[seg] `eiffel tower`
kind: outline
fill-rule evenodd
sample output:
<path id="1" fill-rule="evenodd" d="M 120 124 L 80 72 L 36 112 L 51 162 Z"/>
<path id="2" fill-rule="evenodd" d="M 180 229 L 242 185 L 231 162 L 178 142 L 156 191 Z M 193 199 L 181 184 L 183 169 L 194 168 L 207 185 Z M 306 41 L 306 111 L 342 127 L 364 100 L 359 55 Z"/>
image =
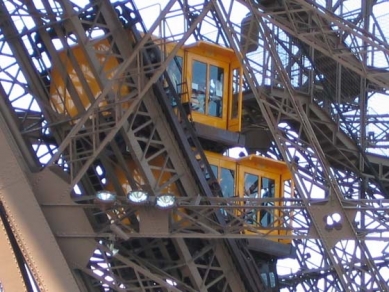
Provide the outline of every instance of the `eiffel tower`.
<path id="1" fill-rule="evenodd" d="M 145 1 L 73 0 L 32 1 L 6 0 L 0 2 L 0 184 L 0 291 L 316 291 L 389 291 L 388 255 L 389 185 L 389 112 L 386 101 L 389 85 L 388 2 L 384 0 L 349 1 L 343 0 L 247 0 L 215 1 L 169 0 L 154 4 Z M 242 70 L 241 132 L 233 134 L 228 147 L 241 146 L 248 153 L 283 161 L 293 176 L 294 188 L 292 196 L 284 197 L 268 208 L 279 214 L 282 222 L 272 227 L 280 233 L 246 233 L 247 227 L 232 224 L 243 220 L 237 216 L 243 202 L 218 196 L 218 184 L 210 184 L 209 176 L 213 176 L 205 151 L 214 149 L 227 134 L 211 134 L 195 124 L 181 99 L 187 94 L 188 81 L 183 80 L 177 91 L 168 73 L 168 68 L 182 48 L 194 43 L 204 43 L 229 49 Z M 173 211 L 128 204 L 122 182 L 124 178 L 133 191 L 140 188 L 156 199 L 162 189 L 176 186 L 179 204 Z M 161 184 L 156 173 L 169 173 L 169 180 Z M 279 240 L 291 241 L 292 245 L 283 245 L 274 253 Z M 152 163 L 163 156 L 163 162 Z M 116 201 L 108 201 L 113 193 Z M 231 212 L 227 220 L 223 213 Z"/>

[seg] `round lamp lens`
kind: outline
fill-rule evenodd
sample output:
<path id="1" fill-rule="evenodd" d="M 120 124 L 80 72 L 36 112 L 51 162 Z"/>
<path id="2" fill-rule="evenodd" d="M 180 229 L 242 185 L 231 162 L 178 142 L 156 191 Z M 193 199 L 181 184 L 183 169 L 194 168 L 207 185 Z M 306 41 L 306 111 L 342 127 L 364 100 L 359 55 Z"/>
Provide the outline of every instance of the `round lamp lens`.
<path id="1" fill-rule="evenodd" d="M 156 201 L 156 205 L 161 208 L 169 208 L 174 206 L 175 204 L 176 199 L 174 195 L 167 194 L 169 195 L 162 195 L 158 197 L 157 197 Z"/>
<path id="2" fill-rule="evenodd" d="M 97 193 L 96 196 L 97 199 L 106 202 L 114 202 L 116 200 L 116 196 L 112 192 L 106 191 L 101 191 Z"/>
<path id="3" fill-rule="evenodd" d="M 148 193 L 143 191 L 132 191 L 128 193 L 127 197 L 130 202 L 137 203 L 143 203 L 147 201 L 148 197 Z"/>

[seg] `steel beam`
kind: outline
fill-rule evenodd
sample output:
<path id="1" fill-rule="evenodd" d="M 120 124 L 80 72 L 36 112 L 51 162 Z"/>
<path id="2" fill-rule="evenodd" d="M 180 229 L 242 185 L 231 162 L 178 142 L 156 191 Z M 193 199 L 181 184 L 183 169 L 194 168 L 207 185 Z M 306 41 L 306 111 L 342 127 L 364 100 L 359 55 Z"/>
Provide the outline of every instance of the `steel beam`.
<path id="1" fill-rule="evenodd" d="M 80 291 L 71 272 L 46 219 L 41 209 L 28 176 L 28 170 L 10 132 L 6 127 L 3 119 L 1 116 L 0 143 L 0 148 L 2 167 L 0 170 L 0 199 L 4 206 L 5 210 L 9 215 L 9 222 L 17 241 L 37 283 L 41 291 Z"/>
<path id="2" fill-rule="evenodd" d="M 244 4 L 259 17 L 267 20 L 291 35 L 309 45 L 323 54 L 333 59 L 344 67 L 349 69 L 361 76 L 384 88 L 389 88 L 389 79 L 386 70 L 375 70 L 370 68 L 358 60 L 350 50 L 350 48 L 345 48 L 346 50 L 339 49 L 339 37 L 335 34 L 330 25 L 338 27 L 338 35 L 346 35 L 352 38 L 353 46 L 363 42 L 376 52 L 381 53 L 385 55 L 389 55 L 389 48 L 388 44 L 377 38 L 372 34 L 358 27 L 351 22 L 345 20 L 327 10 L 327 14 L 322 7 L 314 1 L 293 0 L 285 1 L 285 6 L 276 7 L 277 9 L 273 11 L 258 9 L 253 5 L 252 1 L 240 1 Z M 300 30 L 299 22 L 306 21 L 305 19 L 300 20 L 300 12 L 305 16 L 310 15 L 315 21 L 315 23 L 318 27 L 312 32 Z M 360 57 L 365 53 L 358 46 L 355 53 Z"/>
<path id="3" fill-rule="evenodd" d="M 15 253 L 15 246 L 16 242 L 12 243 L 13 241 L 10 237 L 9 232 L 12 232 L 11 228 L 5 228 L 8 226 L 8 222 L 4 222 L 2 218 L 6 219 L 6 214 L 1 214 L 0 221 L 0 262 L 3 264 L 0 264 L 0 291 L 26 291 L 27 287 L 20 268 L 25 268 L 20 266 Z"/>
<path id="4" fill-rule="evenodd" d="M 328 195 L 324 197 L 322 202 L 317 202 L 312 195 L 312 185 L 304 183 L 304 179 L 291 162 L 293 158 L 287 150 L 286 144 L 288 143 L 287 139 L 283 138 L 278 126 L 279 122 L 274 115 L 271 109 L 263 104 L 262 100 L 264 99 L 259 88 L 257 80 L 253 80 L 249 77 L 255 75 L 255 71 L 250 66 L 250 57 L 244 55 L 241 61 L 245 71 L 246 79 L 257 98 L 258 103 L 278 146 L 285 160 L 289 162 L 294 176 L 298 191 L 306 205 L 311 222 L 313 231 L 319 235 L 325 251 L 337 273 L 340 281 L 344 289 L 354 289 L 352 281 L 352 275 L 348 273 L 340 263 L 342 263 L 341 255 L 337 252 L 338 248 L 336 246 L 340 244 L 342 237 L 352 238 L 354 243 L 364 254 L 362 259 L 368 268 L 368 273 L 370 277 L 375 277 L 374 284 L 381 288 L 386 285 L 382 277 L 379 273 L 369 252 L 359 240 L 358 236 L 352 223 L 352 219 L 343 209 L 344 204 L 343 197 L 336 179 L 331 170 L 316 135 L 301 103 L 295 96 L 294 90 L 291 85 L 290 80 L 276 51 L 276 47 L 273 36 L 264 22 L 265 17 L 257 15 L 256 19 L 260 24 L 260 35 L 265 43 L 264 48 L 269 52 L 269 56 L 274 63 L 275 71 L 279 78 L 278 82 L 289 92 L 288 105 L 293 111 L 300 122 L 299 134 L 304 133 L 308 139 L 308 144 L 312 151 L 312 156 L 315 157 L 315 167 L 324 173 L 325 184 L 329 187 L 330 191 Z M 326 216 L 330 216 L 334 213 L 339 214 L 342 221 L 342 233 L 336 232 L 330 237 L 326 235 Z M 235 50 L 239 50 L 236 32 L 232 31 L 227 35 L 232 46 Z M 224 15 L 220 9 L 218 12 L 220 19 L 225 19 L 224 28 L 226 32 L 232 25 L 229 21 L 228 15 Z M 250 3 L 250 11 L 256 11 L 252 3 Z M 344 249 L 340 248 L 342 252 L 346 252 Z M 348 277 L 344 277 L 346 273 Z"/>

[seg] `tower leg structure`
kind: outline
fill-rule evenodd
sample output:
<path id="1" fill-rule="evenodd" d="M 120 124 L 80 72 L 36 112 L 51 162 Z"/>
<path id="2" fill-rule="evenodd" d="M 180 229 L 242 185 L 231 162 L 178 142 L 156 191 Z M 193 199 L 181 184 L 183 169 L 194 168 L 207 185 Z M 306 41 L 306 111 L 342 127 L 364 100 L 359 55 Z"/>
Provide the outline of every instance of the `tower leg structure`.
<path id="1" fill-rule="evenodd" d="M 354 11 L 347 12 L 347 1 L 326 1 L 325 7 L 315 1 L 292 0 L 278 1 L 208 1 L 200 2 L 169 0 L 149 26 L 147 9 L 138 9 L 135 2 L 90 1 L 86 4 L 68 0 L 49 2 L 10 0 L 0 4 L 0 57 L 0 109 L 1 113 L 0 154 L 1 247 L 7 251 L 0 259 L 11 263 L 9 268 L 0 267 L 0 281 L 6 290 L 26 290 L 26 264 L 41 291 L 276 291 L 279 287 L 291 291 L 316 287 L 318 291 L 387 291 L 389 280 L 387 273 L 387 224 L 389 160 L 371 150 L 387 150 L 387 114 L 368 114 L 370 100 L 388 89 L 389 47 L 380 16 L 375 15 L 385 1 L 367 1 Z M 180 101 L 183 92 L 176 92 L 167 72 L 168 65 L 183 46 L 193 41 L 202 41 L 233 48 L 244 71 L 243 132 L 260 129 L 271 136 L 270 148 L 251 150 L 286 162 L 293 173 L 296 191 L 267 208 L 279 212 L 279 225 L 272 228 L 284 231 L 284 237 L 259 229 L 248 234 L 244 217 L 237 215 L 245 202 L 236 197 L 224 198 L 210 182 L 214 177 L 198 136 Z M 258 245 L 264 240 L 293 239 L 299 270 L 280 277 L 277 285 L 270 286 L 260 264 L 261 257 L 247 243 L 253 238 Z M 171 212 L 124 203 L 126 193 L 117 171 L 127 179 L 127 188 L 133 190 L 143 189 L 154 199 L 166 190 L 177 189 L 180 206 Z M 120 200 L 111 207 L 95 200 L 96 192 L 113 190 Z M 250 19 L 247 28 L 236 19 L 237 10 Z M 227 220 L 222 211 L 231 215 Z"/>

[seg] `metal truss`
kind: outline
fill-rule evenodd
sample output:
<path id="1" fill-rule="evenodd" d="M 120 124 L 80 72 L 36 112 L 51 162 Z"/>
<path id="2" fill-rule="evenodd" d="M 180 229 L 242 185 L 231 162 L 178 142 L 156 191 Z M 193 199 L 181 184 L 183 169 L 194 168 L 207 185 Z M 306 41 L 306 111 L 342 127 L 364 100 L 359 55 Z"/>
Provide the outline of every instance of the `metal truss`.
<path id="1" fill-rule="evenodd" d="M 55 117 L 45 125 L 36 125 L 36 130 L 54 139 L 53 148 L 46 144 L 48 154 L 50 161 L 43 163 L 47 166 L 59 165 L 70 174 L 70 186 L 73 187 L 83 179 L 85 183 L 78 184 L 82 194 L 77 200 L 81 202 L 103 186 L 102 179 L 95 174 L 95 166 L 103 167 L 106 177 L 115 182 L 114 173 L 108 171 L 110 166 L 113 170 L 112 160 L 124 160 L 123 155 L 130 155 L 142 172 L 145 182 L 145 188 L 152 194 L 160 192 L 162 188 L 174 184 L 183 186 L 183 196 L 193 196 L 201 192 L 212 194 L 199 165 L 193 169 L 201 160 L 196 159 L 187 140 L 184 150 L 191 152 L 188 159 L 178 156 L 181 152 L 173 142 L 176 138 L 171 133 L 170 127 L 162 117 L 157 103 L 150 101 L 155 95 L 150 89 L 164 71 L 164 67 L 172 58 L 177 50 L 173 50 L 171 56 L 157 61 L 149 60 L 151 53 L 164 52 L 160 48 L 146 45 L 151 39 L 152 30 L 140 36 L 136 24 L 142 25 L 136 9 L 131 3 L 116 6 L 122 13 L 120 19 L 113 7 L 106 1 L 98 2 L 81 10 L 70 2 L 64 1 L 55 6 L 43 3 L 44 8 L 32 3 L 11 6 L 9 11 L 4 11 L 5 15 L 21 17 L 31 14 L 37 34 L 27 41 L 32 48 L 30 53 L 38 62 L 32 63 L 24 53 L 17 54 L 15 62 L 29 64 L 32 78 L 37 77 L 35 86 L 39 89 L 43 82 L 54 78 L 49 73 L 56 67 L 63 80 L 71 80 L 52 41 L 56 40 L 63 51 L 68 51 L 67 56 L 80 80 L 85 95 L 89 100 L 91 105 L 86 111 L 82 105 L 82 100 L 76 87 L 70 81 L 68 90 L 78 112 L 74 119 L 69 119 L 70 113 L 64 117 L 57 113 L 50 106 L 45 108 Z M 189 285 L 193 285 L 201 290 L 244 291 L 243 283 L 240 277 L 249 277 L 245 284 L 251 290 L 261 289 L 261 282 L 254 262 L 249 263 L 235 246 L 235 242 L 228 239 L 218 245 L 217 251 L 206 258 L 203 264 L 210 263 L 205 276 L 202 272 L 204 267 L 190 264 Z M 90 68 L 101 91 L 96 100 L 84 77 L 76 56 L 68 47 L 77 44 L 90 62 Z M 172 180 L 161 187 L 152 174 L 152 160 L 159 155 L 165 159 L 164 169 L 172 173 Z M 138 289 L 160 289 L 154 285 L 163 285 L 165 291 L 176 290 L 164 279 L 151 278 L 151 286 L 146 288 L 138 275 L 145 272 L 136 268 Z M 97 51 L 91 38 L 93 33 L 101 33 L 101 41 L 107 40 L 112 46 L 107 51 Z M 118 67 L 111 69 L 116 73 L 112 76 L 108 76 L 100 60 L 110 60 L 112 57 L 118 60 Z M 187 258 L 193 256 L 197 251 L 181 241 L 176 244 L 176 249 Z M 118 284 L 126 281 L 114 281 L 104 277 L 108 287 L 115 289 L 131 289 L 127 282 L 124 287 Z M 230 253 L 235 254 L 233 261 L 242 262 L 251 267 L 251 271 L 245 266 L 238 267 L 239 271 L 226 259 L 230 257 Z M 63 13 L 71 16 L 59 24 L 52 20 Z M 196 178 L 189 176 L 183 162 L 191 164 Z M 179 267 L 175 267 L 171 279 L 178 284 Z M 47 90 L 45 96 L 34 95 L 44 107 L 48 94 Z M 98 213 L 92 220 L 92 225 L 98 229 L 100 225 Z M 133 34 L 126 39 L 121 38 L 127 34 L 123 27 L 127 25 Z M 117 158 L 107 157 L 111 149 L 116 149 Z M 127 259 L 124 269 L 130 270 L 135 267 Z M 187 33 L 188 37 L 199 21 L 195 21 Z M 110 100 L 107 106 L 101 107 L 100 102 Z M 203 156 L 200 145 L 197 149 L 197 155 Z M 109 113 L 113 120 L 107 120 L 104 113 Z M 77 232 L 76 238 L 83 238 L 83 233 Z M 17 31 L 11 23 L 7 29 Z M 159 249 L 163 249 L 163 241 L 159 239 L 160 245 Z M 46 17 L 42 17 L 41 11 L 46 11 Z M 251 280 L 250 273 L 257 273 Z M 209 9 L 204 9 L 201 13 L 206 14 Z M 48 133 L 55 131 L 54 138 Z M 186 133 L 181 132 L 181 141 Z M 146 142 L 146 148 L 139 147 Z M 184 37 L 178 45 L 186 41 Z M 203 189 L 198 189 L 199 182 Z M 45 139 L 44 135 L 37 139 Z M 42 204 L 48 207 L 54 205 Z M 59 202 L 64 199 L 61 195 Z M 134 189 L 140 185 L 133 185 Z"/>
<path id="2" fill-rule="evenodd" d="M 296 38 L 326 56 L 336 61 L 345 68 L 350 70 L 380 86 L 386 89 L 388 84 L 386 70 L 388 66 L 387 60 L 379 64 L 374 64 L 374 59 L 373 55 L 378 53 L 387 56 L 389 48 L 385 36 L 375 35 L 371 33 L 366 34 L 366 29 L 370 29 L 368 25 L 370 15 L 366 15 L 367 12 L 372 10 L 375 1 L 367 1 L 361 9 L 359 17 L 361 17 L 362 27 L 357 25 L 351 21 L 350 16 L 342 18 L 332 12 L 314 1 L 292 0 L 288 1 L 282 1 L 280 5 L 275 3 L 269 7 L 253 4 L 257 1 L 247 1 L 246 3 L 255 9 L 256 13 L 265 19 L 274 24 L 285 32 Z M 365 62 L 366 58 L 369 58 L 370 62 Z"/>
<path id="3" fill-rule="evenodd" d="M 102 226 L 99 231 L 91 233 L 77 233 L 76 236 L 105 238 L 109 238 L 111 231 L 123 239 L 148 237 L 153 238 L 163 237 L 178 238 L 256 238 L 279 239 L 320 239 L 320 235 L 314 232 L 311 222 L 307 222 L 305 216 L 308 211 L 303 199 L 299 198 L 279 199 L 221 198 L 193 197 L 195 198 L 179 198 L 175 207 L 167 211 L 157 209 L 153 206 L 134 206 L 124 200 L 113 205 L 104 211 L 111 214 L 111 221 Z M 344 212 L 354 214 L 359 212 L 360 216 L 373 222 L 363 228 L 358 224 L 355 229 L 361 241 L 382 240 L 386 242 L 389 238 L 387 232 L 387 224 L 385 218 L 389 200 L 352 200 L 344 208 Z M 274 224 L 265 227 L 258 224 L 247 223 L 253 215 L 253 211 L 258 212 L 264 211 L 274 214 Z M 146 222 L 141 225 L 130 226 L 122 220 L 135 214 L 143 217 Z M 328 232 L 339 230 L 343 228 L 343 224 L 335 216 L 332 221 L 328 220 L 325 227 Z M 215 218 L 221 209 L 227 223 L 222 225 Z M 45 207 L 76 206 L 63 204 L 52 204 L 46 203 Z M 71 233 L 57 233 L 58 237 L 71 237 L 75 235 Z M 96 204 L 88 204 L 77 207 L 92 209 L 96 208 Z M 354 238 L 346 234 L 341 239 L 347 239 Z M 152 212 L 154 214 L 149 217 L 145 214 Z M 318 203 L 321 207 L 326 205 Z"/>
<path id="4" fill-rule="evenodd" d="M 105 282 L 104 286 L 111 288 L 118 291 L 143 291 L 147 290 L 172 291 L 206 291 L 214 289 L 218 289 L 218 291 L 229 291 L 227 283 L 226 276 L 232 276 L 232 271 L 225 276 L 222 265 L 231 265 L 227 257 L 219 263 L 217 259 L 220 254 L 220 246 L 221 242 L 216 241 L 208 242 L 201 240 L 205 244 L 200 246 L 196 245 L 197 252 L 195 256 L 190 255 L 190 250 L 181 253 L 181 245 L 187 246 L 191 249 L 195 248 L 182 239 L 174 240 L 175 244 L 170 239 L 163 240 L 165 248 L 175 249 L 168 251 L 169 255 L 164 254 L 164 267 L 161 269 L 161 258 L 154 257 L 155 250 L 157 249 L 164 253 L 163 248 L 160 244 L 159 240 L 132 242 L 133 248 L 123 247 L 123 243 L 117 242 L 109 244 L 110 248 L 107 248 L 107 244 L 100 244 L 93 255 L 89 269 L 83 269 L 83 272 L 93 279 L 98 283 Z M 188 285 L 186 278 L 197 278 L 195 287 Z M 181 277 L 175 274 L 176 269 L 180 269 Z M 115 253 L 120 249 L 126 249 L 124 253 Z M 132 276 L 136 274 L 136 279 Z M 180 278 L 185 279 L 180 282 Z M 109 282 L 105 280 L 109 278 Z"/>
<path id="5" fill-rule="evenodd" d="M 96 248 L 87 266 L 78 261 L 70 265 L 82 291 L 126 291 L 239 291 L 264 289 L 256 265 L 251 266 L 244 239 L 293 239 L 297 254 L 298 272 L 280 277 L 280 285 L 287 290 L 318 291 L 386 291 L 389 281 L 386 272 L 389 166 L 387 158 L 373 154 L 371 150 L 387 150 L 387 116 L 367 113 L 367 104 L 377 93 L 384 94 L 389 85 L 388 72 L 389 48 L 386 34 L 380 26 L 380 16 L 375 16 L 373 8 L 382 6 L 383 1 L 365 1 L 362 7 L 346 13 L 346 1 L 327 1 L 325 7 L 313 1 L 210 1 L 191 5 L 190 1 L 169 1 L 149 29 L 142 23 L 142 15 L 131 2 L 94 1 L 80 6 L 74 1 L 11 1 L 1 3 L 0 38 L 1 71 L 0 76 L 1 109 L 23 159 L 30 171 L 44 170 L 46 181 L 55 180 L 47 171 L 58 166 L 69 175 L 69 182 L 61 184 L 61 193 L 54 198 L 38 201 L 46 216 L 57 210 L 83 210 L 93 228 L 75 229 L 51 227 L 57 241 L 74 240 L 88 251 L 86 241 L 92 240 Z M 167 97 L 159 80 L 180 46 L 194 39 L 201 39 L 225 45 L 239 52 L 245 75 L 246 88 L 244 125 L 268 129 L 274 138 L 273 151 L 265 154 L 286 161 L 294 174 L 297 190 L 296 195 L 276 201 L 268 200 L 254 209 L 277 213 L 274 227 L 250 226 L 245 222 L 250 212 L 242 207 L 248 200 L 218 198 L 206 181 L 201 164 L 206 162 L 200 149 L 194 154 L 190 146 L 197 141 L 190 134 L 190 126 L 169 108 Z M 114 172 L 121 170 L 133 188 L 140 187 L 134 180 L 126 162 L 130 156 L 141 171 L 145 187 L 152 196 L 167 188 L 177 186 L 182 195 L 176 208 L 168 213 L 119 202 L 103 211 L 93 200 L 94 192 L 104 188 L 107 179 L 119 196 L 124 194 Z M 67 96 L 74 102 L 77 114 L 72 116 L 58 112 L 49 104 L 53 67 L 66 83 Z M 248 37 L 233 20 L 237 9 L 251 13 L 259 31 Z M 88 63 L 98 91 L 91 89 L 73 50 L 77 45 Z M 245 38 L 255 43 L 259 39 L 257 51 L 247 53 L 240 43 Z M 57 51 L 65 51 L 74 73 L 70 74 Z M 171 54 L 156 56 L 156 52 L 165 52 L 166 41 L 176 45 Z M 170 174 L 170 181 L 159 181 L 153 171 Z M 108 72 L 104 63 L 116 59 L 118 64 Z M 83 94 L 70 79 L 76 75 Z M 109 45 L 98 49 L 96 38 Z M 153 33 L 163 37 L 164 43 L 153 39 Z M 37 193 L 51 193 L 41 188 L 34 188 Z M 368 125 L 374 125 L 374 135 L 369 134 Z M 70 192 L 78 204 L 69 202 Z M 32 175 L 38 186 L 41 177 Z M 286 231 L 280 237 L 273 231 Z M 85 97 L 90 105 L 85 109 Z M 175 31 L 178 22 L 183 26 Z M 132 28 L 132 35 L 125 31 Z M 70 253 L 64 253 L 69 261 Z"/>
<path id="6" fill-rule="evenodd" d="M 276 84 L 283 89 L 286 96 L 274 101 L 280 95 L 270 90 L 270 94 L 259 91 L 256 96 L 267 124 L 275 126 L 272 130 L 281 153 L 286 150 L 283 154 L 287 161 L 291 161 L 301 188 L 299 194 L 310 200 L 308 213 L 313 221 L 328 223 L 328 218 L 335 214 L 341 218 L 348 218 L 344 221 L 348 226 L 349 234 L 354 233 L 352 241 L 345 240 L 346 236 L 337 239 L 334 233 L 331 237 L 332 244 L 322 238 L 321 242 L 326 252 L 330 259 L 332 267 L 337 270 L 336 264 L 347 265 L 342 260 L 344 255 L 349 254 L 354 262 L 359 260 L 371 270 L 370 275 L 375 276 L 380 266 L 376 266 L 365 243 L 360 243 L 360 234 L 356 230 L 355 225 L 360 213 L 347 213 L 346 206 L 350 203 L 345 198 L 368 197 L 372 192 L 370 188 L 377 189 L 378 184 L 382 196 L 386 194 L 386 189 L 375 172 L 368 180 L 364 175 L 364 181 L 369 180 L 368 187 L 358 187 L 359 193 L 350 194 L 350 185 L 343 182 L 345 177 L 355 182 L 352 178 L 333 163 L 329 164 L 333 159 L 328 151 L 324 152 L 324 145 L 322 139 L 325 128 L 332 127 L 333 142 L 339 142 L 335 123 L 324 125 L 328 120 L 319 119 L 321 126 L 317 127 L 319 121 L 312 121 L 309 117 L 314 115 L 309 111 L 310 106 L 302 102 L 298 92 L 304 90 L 304 84 L 310 77 L 299 76 L 298 82 L 291 82 L 292 78 L 297 76 L 291 74 L 293 58 L 300 53 L 301 58 L 308 53 L 307 45 L 336 61 L 340 65 L 356 72 L 355 61 L 347 60 L 348 65 L 343 64 L 341 58 L 348 59 L 353 53 L 346 53 L 338 50 L 342 44 L 343 39 L 339 39 L 336 50 L 330 45 L 334 43 L 335 30 L 337 35 L 343 29 L 333 29 L 328 23 L 335 24 L 337 28 L 344 28 L 350 24 L 343 20 L 332 16 L 329 12 L 321 13 L 322 8 L 311 11 L 315 6 L 297 1 L 284 1 L 282 7 L 257 7 L 251 6 L 251 11 L 258 16 L 257 20 L 261 23 L 260 32 L 264 45 L 258 50 L 263 54 L 267 53 L 272 62 L 263 68 L 269 68 L 268 74 L 255 68 L 256 62 L 255 53 L 246 58 L 246 62 L 254 67 L 249 73 L 260 77 L 262 84 Z M 348 268 L 337 271 L 342 289 L 354 291 L 362 288 L 353 286 L 355 272 Z M 371 277 L 367 275 L 369 289 L 385 289 L 387 279 L 383 279 L 381 273 L 374 282 Z M 330 80 L 330 73 L 325 71 L 324 67 L 316 63 L 320 60 L 310 56 L 311 70 L 318 66 L 317 73 L 321 73 Z M 339 75 L 335 88 L 335 92 L 342 96 L 349 85 L 341 79 Z M 365 160 L 367 167 L 356 166 L 364 171 L 371 167 L 358 141 L 354 141 L 354 147 Z M 283 47 L 283 39 L 290 37 L 298 38 L 303 44 L 289 40 L 290 44 L 296 46 L 294 50 Z M 312 92 L 306 91 L 311 100 L 315 100 L 319 104 L 325 105 L 318 97 L 313 88 Z M 379 46 L 373 35 L 368 35 L 366 42 L 372 46 Z M 335 106 L 331 116 L 342 120 L 340 108 Z M 347 124 L 342 130 L 351 136 L 351 142 L 355 137 Z M 353 39 L 358 39 L 358 28 L 349 33 Z M 304 28 L 314 31 L 309 36 L 314 38 L 305 38 Z M 326 226 L 317 226 L 318 233 L 324 235 Z M 362 91 L 358 95 L 362 100 L 367 88 L 362 86 Z M 313 185 L 320 186 L 324 191 L 319 194 Z M 315 199 L 322 200 L 320 209 L 315 204 Z M 351 46 L 350 51 L 359 53 L 360 49 Z M 387 82 L 382 78 L 380 86 L 387 87 Z M 316 34 L 316 22 L 319 23 L 320 34 Z M 274 103 L 278 103 L 279 114 L 273 108 Z M 386 52 L 387 43 L 378 49 Z M 284 122 L 290 124 L 285 127 L 279 125 Z M 296 123 L 292 121 L 298 121 L 299 126 L 295 129 Z M 278 29 L 283 28 L 284 36 Z M 378 83 L 374 76 L 371 81 Z M 326 42 L 326 47 L 318 40 Z M 373 45 L 369 40 L 375 39 Z M 372 76 L 362 75 L 368 79 Z M 360 57 L 359 64 L 364 61 Z M 287 55 L 283 58 L 282 51 Z M 309 22 L 312 16 L 314 22 Z M 302 70 L 306 67 L 299 65 Z M 331 207 L 324 211 L 326 206 Z M 360 64 L 359 68 L 366 65 Z M 332 98 L 329 94 L 328 101 Z M 366 219 L 369 224 L 371 219 Z M 344 98 L 340 101 L 346 102 Z M 275 24 L 274 28 L 270 23 Z"/>

